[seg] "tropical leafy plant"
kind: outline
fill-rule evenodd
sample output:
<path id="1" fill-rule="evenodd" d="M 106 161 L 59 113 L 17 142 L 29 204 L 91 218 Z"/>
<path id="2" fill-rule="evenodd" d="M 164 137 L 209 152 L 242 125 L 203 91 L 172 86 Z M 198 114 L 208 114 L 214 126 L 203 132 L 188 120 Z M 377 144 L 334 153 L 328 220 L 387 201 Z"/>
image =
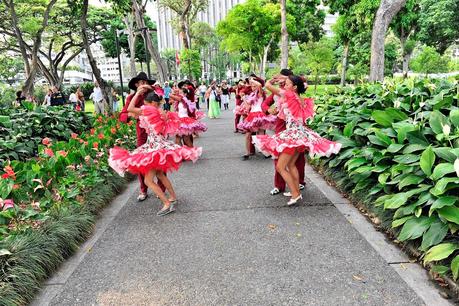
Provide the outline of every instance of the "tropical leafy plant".
<path id="1" fill-rule="evenodd" d="M 425 252 L 424 262 L 438 261 L 449 266 L 445 272 L 450 270 L 454 278 L 458 278 L 459 258 L 459 235 L 459 109 L 458 105 L 459 89 L 457 82 L 420 80 L 410 80 L 402 83 L 388 80 L 385 84 L 369 84 L 344 89 L 340 92 L 319 98 L 316 116 L 311 126 L 320 132 L 342 143 L 343 148 L 339 155 L 326 159 L 312 161 L 317 165 L 327 168 L 328 173 L 337 178 L 337 184 L 355 195 L 369 206 L 383 211 L 397 233 L 399 241 L 412 241 L 421 252 Z"/>

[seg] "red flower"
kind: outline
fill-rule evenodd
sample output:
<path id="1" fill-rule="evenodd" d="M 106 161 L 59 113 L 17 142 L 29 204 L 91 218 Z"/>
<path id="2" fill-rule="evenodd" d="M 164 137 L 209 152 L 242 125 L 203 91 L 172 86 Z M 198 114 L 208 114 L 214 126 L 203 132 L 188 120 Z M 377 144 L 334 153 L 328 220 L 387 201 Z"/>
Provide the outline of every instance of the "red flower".
<path id="1" fill-rule="evenodd" d="M 83 139 L 79 139 L 80 143 L 84 143 L 84 140 Z"/>
<path id="2" fill-rule="evenodd" d="M 130 126 L 132 126 L 134 122 L 133 121 L 129 121 L 128 124 Z"/>
<path id="3" fill-rule="evenodd" d="M 14 181 L 16 179 L 15 175 L 16 175 L 12 167 L 10 166 L 6 166 L 5 165 L 4 170 L 6 173 L 2 175 L 2 178 L 5 179 L 12 177 Z"/>
<path id="4" fill-rule="evenodd" d="M 20 185 L 18 184 L 14 184 L 12 188 L 14 189 L 12 190 L 16 190 L 20 188 Z"/>
<path id="5" fill-rule="evenodd" d="M 97 119 L 98 122 L 101 123 L 103 122 L 103 119 L 100 115 Z"/>
<path id="6" fill-rule="evenodd" d="M 104 136 L 101 132 L 100 134 L 99 132 L 98 137 L 100 140 L 104 139 Z"/>
<path id="7" fill-rule="evenodd" d="M 54 153 L 52 149 L 46 148 L 44 151 L 44 153 L 50 157 L 53 157 L 54 155 Z"/>
<path id="8" fill-rule="evenodd" d="M 58 151 L 57 150 L 57 154 L 64 157 L 65 158 L 68 154 L 66 151 L 62 150 Z"/>
<path id="9" fill-rule="evenodd" d="M 93 128 L 91 129 L 90 130 L 90 134 L 93 135 L 95 134 L 95 129 Z"/>
<path id="10" fill-rule="evenodd" d="M 71 133 L 71 138 L 73 139 L 77 139 L 78 138 L 78 134 L 74 133 Z"/>
<path id="11" fill-rule="evenodd" d="M 98 149 L 99 145 L 97 142 L 94 142 L 93 144 L 93 148 L 96 149 Z"/>
<path id="12" fill-rule="evenodd" d="M 113 126 L 111 129 L 111 133 L 114 134 L 116 133 L 116 130 Z"/>
<path id="13" fill-rule="evenodd" d="M 44 145 L 49 146 L 51 142 L 51 139 L 47 137 L 45 138 L 43 138 L 42 143 Z"/>
<path id="14" fill-rule="evenodd" d="M 4 179 L 8 179 L 9 177 L 8 173 L 6 173 L 2 175 L 3 180 Z"/>

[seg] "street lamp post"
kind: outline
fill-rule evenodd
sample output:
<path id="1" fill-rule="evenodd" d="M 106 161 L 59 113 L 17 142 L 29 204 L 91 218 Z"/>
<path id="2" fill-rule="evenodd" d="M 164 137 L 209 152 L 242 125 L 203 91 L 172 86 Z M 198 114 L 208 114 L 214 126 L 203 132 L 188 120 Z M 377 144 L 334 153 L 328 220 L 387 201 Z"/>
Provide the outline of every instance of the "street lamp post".
<path id="1" fill-rule="evenodd" d="M 125 105 L 124 92 L 123 84 L 122 67 L 120 58 L 120 54 L 119 37 L 118 39 L 119 32 L 123 33 L 123 31 L 116 30 L 115 34 L 115 38 L 117 54 L 118 63 L 120 82 L 121 89 L 121 93 L 122 103 L 124 107 Z"/>

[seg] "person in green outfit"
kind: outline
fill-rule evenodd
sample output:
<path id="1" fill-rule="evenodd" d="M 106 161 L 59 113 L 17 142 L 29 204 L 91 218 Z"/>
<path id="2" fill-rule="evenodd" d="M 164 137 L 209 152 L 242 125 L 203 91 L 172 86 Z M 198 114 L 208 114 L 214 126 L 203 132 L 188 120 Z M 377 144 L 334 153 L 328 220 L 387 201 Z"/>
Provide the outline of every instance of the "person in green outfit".
<path id="1" fill-rule="evenodd" d="M 211 119 L 215 119 L 220 117 L 220 107 L 217 99 L 218 95 L 217 87 L 216 86 L 215 82 L 213 82 L 208 90 L 207 89 L 206 95 L 206 99 L 209 99 L 209 106 L 208 117 Z"/>

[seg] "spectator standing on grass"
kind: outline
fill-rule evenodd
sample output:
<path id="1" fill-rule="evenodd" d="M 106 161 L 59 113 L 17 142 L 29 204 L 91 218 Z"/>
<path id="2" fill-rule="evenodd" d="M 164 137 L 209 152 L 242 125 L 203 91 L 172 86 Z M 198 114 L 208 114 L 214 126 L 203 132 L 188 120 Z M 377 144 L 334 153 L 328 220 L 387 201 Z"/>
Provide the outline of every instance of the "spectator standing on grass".
<path id="1" fill-rule="evenodd" d="M 101 88 L 100 88 L 98 83 L 96 81 L 94 84 L 93 94 L 92 92 L 89 98 L 93 100 L 94 104 L 94 109 L 96 114 L 104 114 L 105 110 L 104 103 L 105 103 Z"/>
<path id="2" fill-rule="evenodd" d="M 52 89 L 50 88 L 49 88 L 46 95 L 45 95 L 43 103 L 44 104 L 42 105 L 47 107 L 51 105 L 51 97 L 53 93 Z"/>
<path id="3" fill-rule="evenodd" d="M 50 105 L 53 106 L 60 106 L 64 105 L 66 101 L 64 96 L 60 91 L 57 86 L 53 86 L 52 90 L 53 92 L 52 96 L 51 94 Z"/>
<path id="4" fill-rule="evenodd" d="M 76 93 L 78 99 L 78 103 L 80 104 L 81 111 L 85 112 L 85 98 L 83 93 L 80 87 L 78 87 Z"/>

